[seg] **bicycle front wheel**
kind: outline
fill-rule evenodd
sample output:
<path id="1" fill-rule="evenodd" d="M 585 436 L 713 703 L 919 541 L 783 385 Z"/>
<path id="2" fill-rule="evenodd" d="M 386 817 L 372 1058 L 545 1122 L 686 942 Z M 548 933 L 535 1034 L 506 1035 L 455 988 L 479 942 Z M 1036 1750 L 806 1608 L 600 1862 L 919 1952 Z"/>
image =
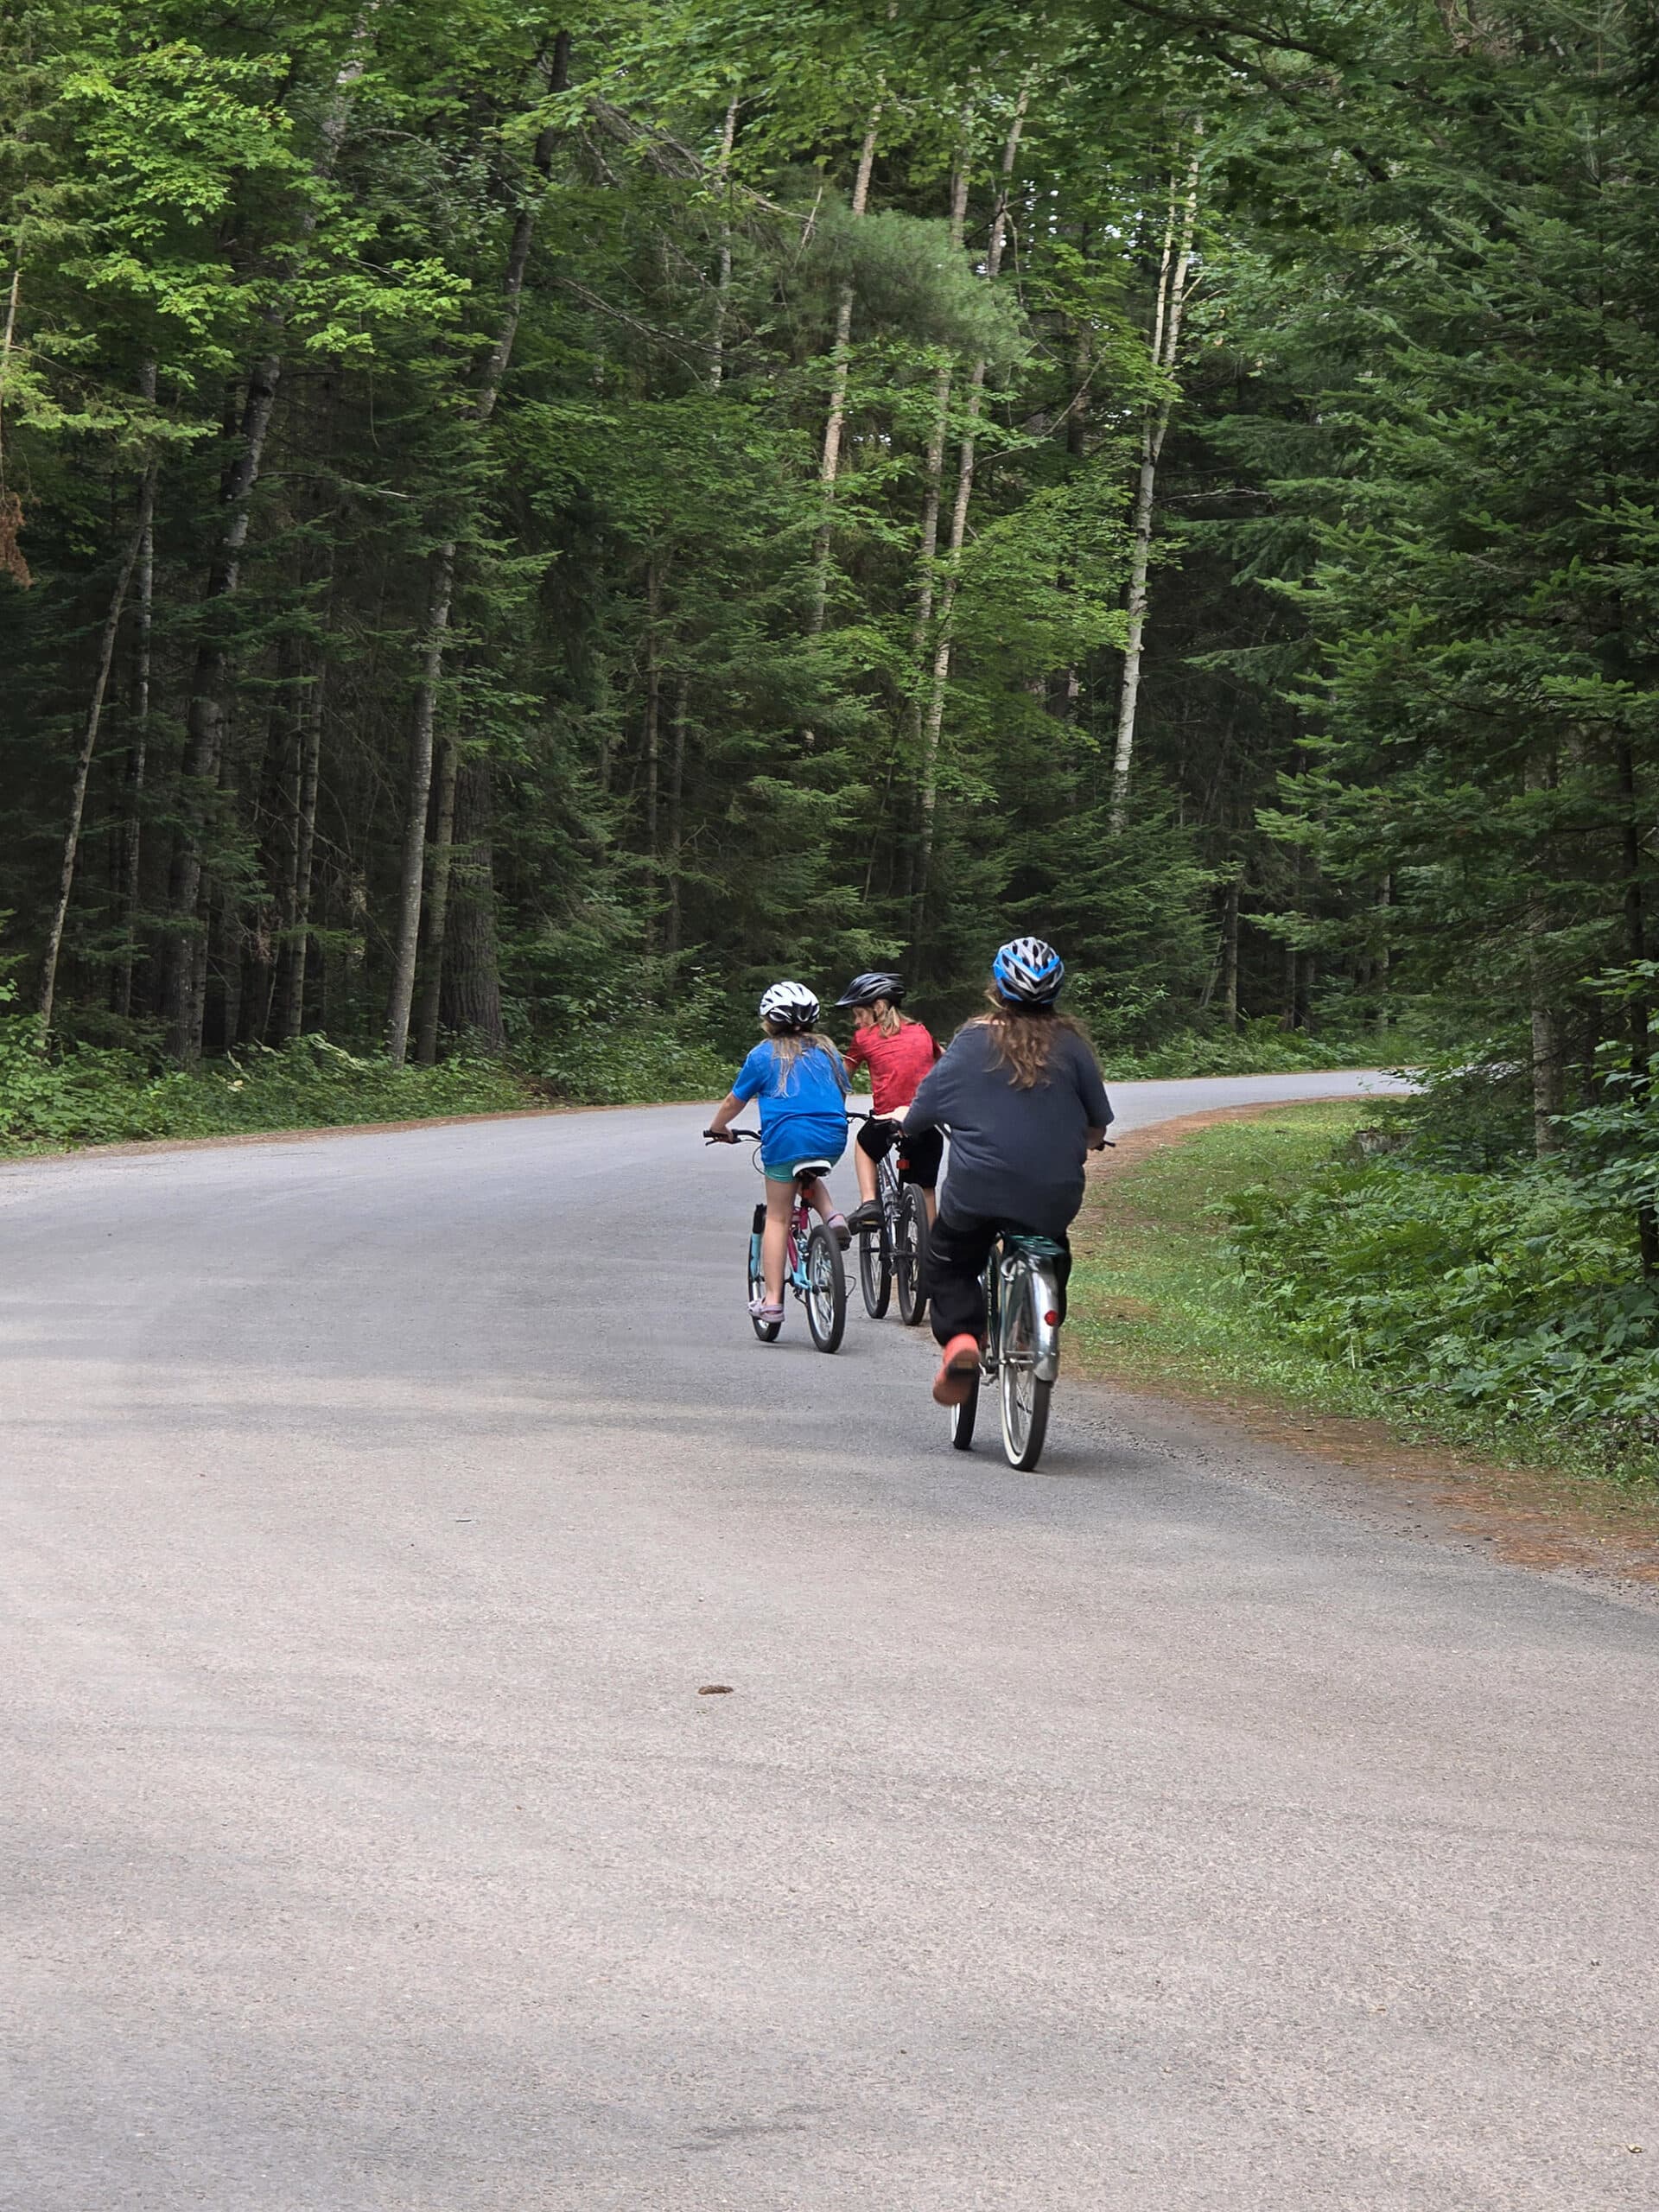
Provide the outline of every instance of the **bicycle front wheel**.
<path id="1" fill-rule="evenodd" d="M 765 1206 L 757 1206 L 750 1237 L 747 1268 L 747 1288 L 750 1303 L 765 1295 L 765 1284 L 761 1256 L 762 1227 L 765 1213 Z M 769 1343 L 776 1340 L 780 1332 L 781 1319 L 767 1322 L 751 1313 L 752 1326 L 760 1341 Z"/>
<path id="2" fill-rule="evenodd" d="M 1030 1471 L 1037 1466 L 1046 1440 L 1052 1384 L 1035 1376 L 1036 1336 L 1033 1318 L 1033 1282 L 1029 1274 L 1022 1272 L 1005 1290 L 1004 1318 L 998 1380 L 1003 1444 L 1007 1462 L 1019 1471 Z"/>
<path id="3" fill-rule="evenodd" d="M 812 1230 L 807 1249 L 805 1301 L 810 1329 L 816 1346 L 823 1352 L 834 1353 L 841 1344 L 846 1318 L 846 1279 L 838 1241 L 821 1224 Z"/>
<path id="4" fill-rule="evenodd" d="M 964 1452 L 972 1447 L 976 1426 L 981 1382 L 981 1371 L 976 1366 L 972 1374 L 970 1390 L 963 1400 L 950 1408 L 950 1439 L 953 1448 Z"/>
<path id="5" fill-rule="evenodd" d="M 906 1325 L 918 1325 L 925 1319 L 928 1305 L 927 1271 L 930 1232 L 925 1200 L 915 1186 L 906 1186 L 900 1198 L 893 1264 L 900 1319 Z"/>

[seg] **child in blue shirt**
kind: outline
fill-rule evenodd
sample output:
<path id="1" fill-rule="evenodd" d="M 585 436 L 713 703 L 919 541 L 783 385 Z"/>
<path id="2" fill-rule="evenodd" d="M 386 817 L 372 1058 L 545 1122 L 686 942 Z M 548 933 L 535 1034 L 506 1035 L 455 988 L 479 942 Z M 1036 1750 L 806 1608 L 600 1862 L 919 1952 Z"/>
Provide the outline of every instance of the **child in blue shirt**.
<path id="1" fill-rule="evenodd" d="M 734 1142 L 728 1128 L 748 1101 L 758 1099 L 767 1209 L 761 1248 L 766 1293 L 751 1305 L 757 1319 L 776 1322 L 781 1316 L 787 1235 L 798 1165 L 806 1160 L 823 1160 L 836 1164 L 847 1142 L 846 1077 L 839 1051 L 831 1039 L 817 1033 L 819 1001 L 804 986 L 787 981 L 770 987 L 760 1002 L 763 1039 L 751 1052 L 704 1135 L 720 1141 Z M 851 1238 L 844 1218 L 835 1208 L 821 1177 L 808 1186 L 804 1196 L 845 1249 Z"/>

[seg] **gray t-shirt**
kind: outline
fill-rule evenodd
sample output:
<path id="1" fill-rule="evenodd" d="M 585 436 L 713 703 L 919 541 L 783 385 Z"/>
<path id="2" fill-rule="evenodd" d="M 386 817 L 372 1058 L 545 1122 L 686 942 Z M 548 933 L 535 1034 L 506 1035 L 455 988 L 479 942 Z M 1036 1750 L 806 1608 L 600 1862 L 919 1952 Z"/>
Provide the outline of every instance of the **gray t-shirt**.
<path id="1" fill-rule="evenodd" d="M 1016 1089 L 1009 1067 L 996 1057 L 989 1030 L 978 1023 L 963 1029 L 920 1086 L 905 1119 L 907 1131 L 946 1128 L 952 1147 L 941 1206 L 951 1215 L 984 1217 L 1050 1236 L 1062 1235 L 1083 1202 L 1087 1129 L 1108 1126 L 1114 1117 L 1094 1055 L 1085 1042 L 1068 1029 L 1056 1029 L 1046 1079 L 1030 1090 Z"/>

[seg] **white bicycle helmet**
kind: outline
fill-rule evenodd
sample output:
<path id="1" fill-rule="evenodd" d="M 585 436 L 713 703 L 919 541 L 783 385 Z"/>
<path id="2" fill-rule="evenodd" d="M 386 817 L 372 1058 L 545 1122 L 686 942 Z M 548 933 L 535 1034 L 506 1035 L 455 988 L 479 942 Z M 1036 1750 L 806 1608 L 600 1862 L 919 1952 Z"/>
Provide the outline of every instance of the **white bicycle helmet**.
<path id="1" fill-rule="evenodd" d="M 794 981 L 782 981 L 768 988 L 760 997 L 759 1010 L 760 1020 L 789 1030 L 809 1031 L 817 1027 L 820 1016 L 819 1001 L 806 986 Z"/>

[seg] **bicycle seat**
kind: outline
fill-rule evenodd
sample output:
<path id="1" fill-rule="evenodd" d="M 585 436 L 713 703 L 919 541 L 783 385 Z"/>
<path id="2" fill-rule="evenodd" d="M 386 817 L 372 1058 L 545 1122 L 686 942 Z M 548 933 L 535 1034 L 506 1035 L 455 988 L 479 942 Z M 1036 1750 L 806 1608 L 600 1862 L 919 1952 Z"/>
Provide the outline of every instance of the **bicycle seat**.
<path id="1" fill-rule="evenodd" d="M 826 1159 L 804 1160 L 797 1164 L 795 1176 L 797 1182 L 808 1181 L 830 1174 L 833 1164 Z"/>
<path id="2" fill-rule="evenodd" d="M 1024 1232 L 1003 1231 L 1004 1242 L 1011 1249 L 1039 1259 L 1064 1257 L 1065 1248 L 1055 1241 L 1041 1235 Z"/>

